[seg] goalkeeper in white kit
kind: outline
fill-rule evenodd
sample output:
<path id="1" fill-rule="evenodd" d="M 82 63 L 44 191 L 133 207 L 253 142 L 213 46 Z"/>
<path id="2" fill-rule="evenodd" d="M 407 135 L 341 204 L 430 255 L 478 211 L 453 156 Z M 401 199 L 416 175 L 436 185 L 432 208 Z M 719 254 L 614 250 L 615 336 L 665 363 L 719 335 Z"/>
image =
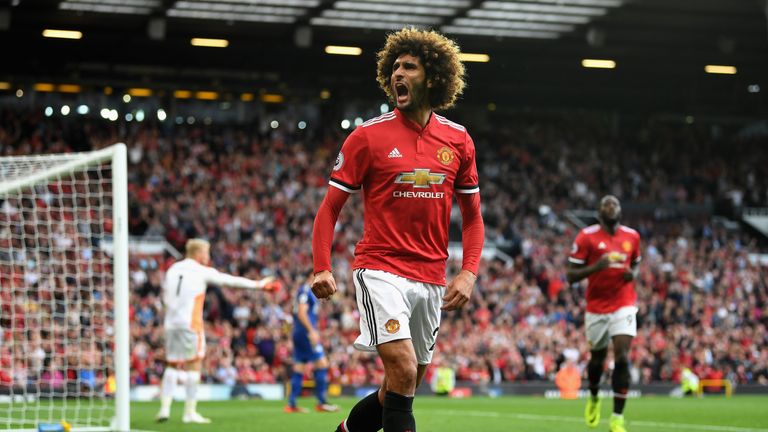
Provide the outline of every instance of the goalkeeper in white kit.
<path id="1" fill-rule="evenodd" d="M 201 416 L 196 409 L 196 396 L 201 374 L 202 362 L 206 349 L 203 318 L 203 308 L 207 286 L 211 284 L 238 288 L 271 290 L 274 277 L 265 278 L 258 281 L 226 274 L 208 266 L 210 259 L 210 243 L 201 239 L 192 239 L 187 241 L 185 249 L 186 255 L 184 260 L 174 263 L 166 273 L 163 285 L 163 302 L 165 306 L 165 318 L 164 323 L 166 355 L 166 365 L 161 384 L 161 408 L 155 419 L 159 422 L 167 421 L 170 415 L 170 410 L 181 367 L 186 370 L 185 386 L 186 390 L 185 412 L 181 420 L 185 423 L 210 423 L 210 419 Z"/>

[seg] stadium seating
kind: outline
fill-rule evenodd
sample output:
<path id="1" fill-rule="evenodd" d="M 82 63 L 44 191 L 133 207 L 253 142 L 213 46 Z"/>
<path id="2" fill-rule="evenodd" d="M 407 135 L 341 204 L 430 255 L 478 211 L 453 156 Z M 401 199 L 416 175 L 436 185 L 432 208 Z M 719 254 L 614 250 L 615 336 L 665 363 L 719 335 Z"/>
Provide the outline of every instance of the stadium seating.
<path id="1" fill-rule="evenodd" d="M 477 382 L 551 380 L 568 353 L 578 353 L 578 365 L 583 369 L 588 353 L 583 331 L 584 289 L 565 283 L 566 257 L 578 229 L 539 210 L 545 204 L 557 215 L 567 209 L 593 209 L 601 194 L 614 193 L 628 203 L 673 203 L 712 207 L 724 202 L 729 210 L 742 205 L 768 206 L 768 161 L 755 140 L 733 138 L 725 143 L 694 127 L 647 126 L 633 139 L 617 139 L 606 126 L 573 120 L 514 121 L 500 131 L 475 133 L 488 242 L 507 250 L 513 261 L 484 260 L 473 301 L 462 311 L 444 316 L 435 361 L 455 368 L 458 380 Z M 50 153 L 102 147 L 121 140 L 129 145 L 131 235 L 161 235 L 178 248 L 189 237 L 202 236 L 212 241 L 213 265 L 228 272 L 254 277 L 265 272 L 276 272 L 289 288 L 302 282 L 311 268 L 310 238 L 314 212 L 323 196 L 330 165 L 345 135 L 332 129 L 299 134 L 278 130 L 263 132 L 240 126 L 181 125 L 172 128 L 148 122 L 124 124 L 92 119 L 80 122 L 44 119 L 31 112 L 3 111 L 0 116 L 0 154 Z M 765 250 L 756 239 L 743 231 L 725 229 L 707 216 L 689 220 L 628 213 L 626 223 L 642 232 L 644 257 L 639 282 L 639 332 L 631 350 L 634 382 L 675 381 L 683 365 L 691 365 L 702 378 L 768 383 L 768 269 L 750 260 L 749 254 Z M 204 366 L 205 382 L 265 383 L 284 380 L 290 364 L 291 288 L 273 294 L 213 288 L 207 294 L 205 313 L 209 355 Z M 361 199 L 350 199 L 341 217 L 333 256 L 340 292 L 329 302 L 322 302 L 322 338 L 331 362 L 330 380 L 335 383 L 357 385 L 379 382 L 383 372 L 376 358 L 350 349 L 358 324 L 350 266 L 353 247 L 362 230 Z M 164 269 L 173 261 L 167 256 L 135 256 L 131 264 L 132 384 L 159 383 L 162 371 L 162 307 L 159 294 Z M 34 372 L 0 378 L 0 382 L 22 385 Z M 455 273 L 461 263 L 451 260 L 448 271 Z M 0 343 L 0 362 L 6 361 Z M 10 217 L 3 207 L 0 218 Z"/>

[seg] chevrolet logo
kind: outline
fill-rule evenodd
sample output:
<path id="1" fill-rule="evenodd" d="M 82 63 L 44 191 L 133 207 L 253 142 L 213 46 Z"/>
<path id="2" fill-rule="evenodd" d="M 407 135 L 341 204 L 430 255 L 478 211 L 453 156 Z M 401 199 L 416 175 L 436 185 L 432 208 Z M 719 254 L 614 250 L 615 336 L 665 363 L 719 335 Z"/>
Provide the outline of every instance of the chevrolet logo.
<path id="1" fill-rule="evenodd" d="M 436 173 L 430 173 L 429 169 L 413 169 L 415 170 L 412 172 L 399 173 L 394 183 L 405 184 L 413 184 L 415 188 L 428 188 L 434 184 L 442 184 L 446 178 L 446 174 Z"/>

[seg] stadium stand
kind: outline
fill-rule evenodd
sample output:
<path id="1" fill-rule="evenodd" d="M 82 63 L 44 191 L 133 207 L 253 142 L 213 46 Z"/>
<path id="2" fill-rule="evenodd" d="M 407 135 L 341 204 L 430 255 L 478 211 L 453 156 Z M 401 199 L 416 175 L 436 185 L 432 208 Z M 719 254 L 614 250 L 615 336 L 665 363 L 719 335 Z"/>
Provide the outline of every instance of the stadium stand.
<path id="1" fill-rule="evenodd" d="M 570 209 L 593 209 L 601 193 L 614 193 L 626 201 L 627 222 L 641 231 L 644 260 L 640 272 L 638 335 L 632 346 L 633 382 L 677 381 L 682 368 L 689 365 L 702 379 L 729 379 L 736 383 L 768 383 L 768 268 L 753 258 L 767 249 L 759 236 L 712 218 L 713 210 L 730 217 L 742 206 L 768 207 L 768 156 L 759 139 L 692 126 L 651 123 L 637 130 L 632 139 L 618 138 L 608 125 L 571 116 L 508 121 L 501 130 L 476 132 L 488 243 L 505 252 L 511 259 L 484 259 L 472 305 L 443 319 L 435 362 L 455 368 L 457 381 L 488 383 L 551 380 L 566 357 L 575 358 L 583 371 L 588 353 L 583 333 L 584 288 L 565 283 L 565 259 L 578 227 L 561 216 Z M 269 295 L 213 287 L 207 295 L 205 313 L 209 355 L 204 366 L 204 381 L 212 383 L 271 383 L 285 380 L 290 362 L 291 290 L 300 284 L 311 265 L 310 236 L 314 213 L 325 191 L 328 172 L 344 134 L 334 128 L 310 128 L 304 131 L 238 126 L 111 122 L 92 118 L 76 122 L 58 117 L 42 118 L 39 110 L 4 110 L 0 114 L 0 155 L 54 153 L 104 147 L 120 140 L 129 144 L 130 232 L 137 236 L 156 235 L 179 248 L 188 237 L 205 237 L 212 241 L 213 266 L 251 278 L 274 272 L 288 288 Z M 358 332 L 351 274 L 352 249 L 362 229 L 361 221 L 349 215 L 362 213 L 361 200 L 352 199 L 340 219 L 333 256 L 340 293 L 322 305 L 322 339 L 331 362 L 330 381 L 346 386 L 379 383 L 384 369 L 373 358 L 348 348 Z M 159 292 L 164 270 L 174 261 L 169 255 L 133 255 L 131 263 L 131 384 L 159 383 L 162 371 L 162 308 Z M 29 366 L 16 365 L 13 376 L 0 376 L 0 385 L 24 386 L 38 380 L 55 387 L 64 374 L 79 373 L 58 368 L 52 340 L 29 340 L 38 348 Z M 1 292 L 0 334 L 7 325 L 8 308 L 36 307 L 14 303 L 7 292 Z M 1 269 L 0 278 L 17 277 L 35 284 L 29 269 Z M 669 203 L 692 210 L 692 216 L 658 211 Z M 9 200 L 0 207 L 0 218 L 13 218 L 15 204 Z M 0 363 L 7 369 L 7 349 L 0 343 Z M 456 272 L 461 261 L 451 260 L 448 271 Z"/>

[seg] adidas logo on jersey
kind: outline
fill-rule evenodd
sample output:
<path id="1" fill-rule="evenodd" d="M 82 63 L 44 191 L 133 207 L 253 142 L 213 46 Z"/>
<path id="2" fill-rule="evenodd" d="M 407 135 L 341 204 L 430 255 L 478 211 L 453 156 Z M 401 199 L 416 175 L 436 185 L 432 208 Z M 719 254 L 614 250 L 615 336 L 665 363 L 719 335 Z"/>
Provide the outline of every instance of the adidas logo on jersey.
<path id="1" fill-rule="evenodd" d="M 606 245 L 604 242 L 600 242 L 598 246 L 598 249 L 606 249 L 607 246 Z"/>
<path id="2" fill-rule="evenodd" d="M 396 147 L 389 153 L 388 158 L 402 158 L 403 156 Z"/>

